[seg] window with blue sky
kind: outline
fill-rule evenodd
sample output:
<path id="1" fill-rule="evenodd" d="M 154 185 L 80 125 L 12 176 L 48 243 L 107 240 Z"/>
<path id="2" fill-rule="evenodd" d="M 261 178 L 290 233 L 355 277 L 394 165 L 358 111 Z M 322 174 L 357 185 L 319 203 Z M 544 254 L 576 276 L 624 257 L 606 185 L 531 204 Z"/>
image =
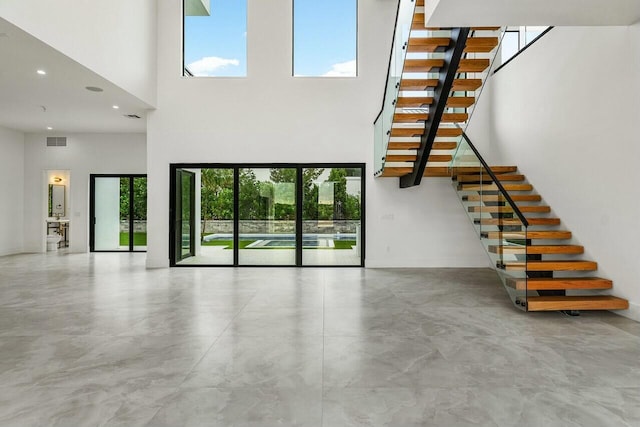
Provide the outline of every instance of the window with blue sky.
<path id="1" fill-rule="evenodd" d="M 246 77 L 247 70 L 247 0 L 185 0 L 184 33 L 184 66 L 186 75 L 218 77 Z M 209 5 L 208 11 L 201 4 Z"/>
<path id="2" fill-rule="evenodd" d="M 357 0 L 293 0 L 294 7 L 293 68 L 293 76 L 353 77 L 357 76 Z"/>

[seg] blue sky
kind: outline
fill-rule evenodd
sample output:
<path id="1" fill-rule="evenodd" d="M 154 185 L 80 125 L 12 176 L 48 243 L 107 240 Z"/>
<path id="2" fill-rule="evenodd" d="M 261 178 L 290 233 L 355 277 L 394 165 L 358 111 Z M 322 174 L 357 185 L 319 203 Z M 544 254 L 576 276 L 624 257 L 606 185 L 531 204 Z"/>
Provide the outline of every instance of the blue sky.
<path id="1" fill-rule="evenodd" d="M 355 76 L 357 0 L 292 0 L 294 4 L 294 75 L 315 76 Z M 185 17 L 185 64 L 196 75 L 229 76 L 246 76 L 247 72 L 246 48 L 247 38 L 247 24 L 246 15 L 247 7 L 246 0 L 211 0 L 211 16 L 199 17 Z"/>

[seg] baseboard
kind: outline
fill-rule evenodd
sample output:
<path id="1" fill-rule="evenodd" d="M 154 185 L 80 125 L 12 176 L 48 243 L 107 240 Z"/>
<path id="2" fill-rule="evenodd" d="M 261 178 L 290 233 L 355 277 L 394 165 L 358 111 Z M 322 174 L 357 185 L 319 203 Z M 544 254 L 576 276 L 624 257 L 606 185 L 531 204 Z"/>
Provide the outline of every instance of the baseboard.
<path id="1" fill-rule="evenodd" d="M 630 301 L 629 304 L 629 309 L 625 310 L 617 310 L 612 312 L 616 314 L 625 317 L 635 321 L 640 322 L 640 304 L 634 303 Z"/>

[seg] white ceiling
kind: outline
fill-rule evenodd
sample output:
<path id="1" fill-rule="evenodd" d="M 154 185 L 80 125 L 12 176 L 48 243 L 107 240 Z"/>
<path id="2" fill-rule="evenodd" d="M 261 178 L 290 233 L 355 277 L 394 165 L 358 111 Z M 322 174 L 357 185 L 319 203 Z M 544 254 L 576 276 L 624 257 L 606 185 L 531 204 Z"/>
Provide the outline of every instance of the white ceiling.
<path id="1" fill-rule="evenodd" d="M 54 49 L 8 22 L 0 18 L 0 126 L 26 132 L 48 132 L 52 134 L 79 132 L 146 132 L 146 112 L 150 106 Z M 103 92 L 97 93 L 86 90 L 85 86 L 96 86 L 102 88 Z M 123 114 L 138 114 L 142 119 L 128 119 Z M 48 73 L 43 77 L 35 72 L 40 68 Z M 48 126 L 52 127 L 53 131 L 47 131 Z M 117 104 L 120 109 L 111 108 Z"/>
<path id="2" fill-rule="evenodd" d="M 640 20 L 640 0 L 431 0 L 426 3 L 426 11 L 427 26 L 441 26 L 445 27 L 472 26 L 534 25 L 547 26 L 553 25 L 564 26 L 621 26 L 630 25 Z"/>

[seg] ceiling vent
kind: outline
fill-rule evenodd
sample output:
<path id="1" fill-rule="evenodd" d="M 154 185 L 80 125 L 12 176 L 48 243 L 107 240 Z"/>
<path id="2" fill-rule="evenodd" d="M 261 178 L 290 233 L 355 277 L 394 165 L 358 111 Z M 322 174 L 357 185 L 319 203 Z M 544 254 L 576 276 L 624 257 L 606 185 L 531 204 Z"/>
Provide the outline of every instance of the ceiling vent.
<path id="1" fill-rule="evenodd" d="M 139 115 L 135 114 L 126 114 L 124 115 L 126 118 L 133 119 L 140 119 L 141 117 Z"/>
<path id="2" fill-rule="evenodd" d="M 47 137 L 46 140 L 46 146 L 49 147 L 63 147 L 67 146 L 67 138 L 65 137 Z"/>

